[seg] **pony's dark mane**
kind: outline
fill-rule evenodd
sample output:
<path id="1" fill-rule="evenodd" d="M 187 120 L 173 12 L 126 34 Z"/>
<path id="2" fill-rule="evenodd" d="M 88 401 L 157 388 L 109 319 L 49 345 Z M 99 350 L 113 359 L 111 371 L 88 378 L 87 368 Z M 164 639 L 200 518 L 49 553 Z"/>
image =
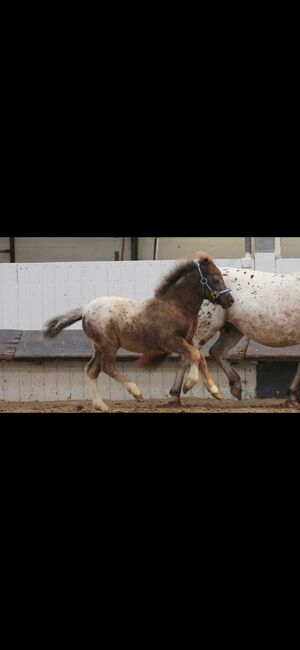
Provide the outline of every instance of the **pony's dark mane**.
<path id="1" fill-rule="evenodd" d="M 189 260 L 182 263 L 182 264 L 178 265 L 167 274 L 162 281 L 155 291 L 155 297 L 160 297 L 164 295 L 171 286 L 172 286 L 188 273 L 194 270 L 196 266 L 195 262 L 193 260 Z"/>

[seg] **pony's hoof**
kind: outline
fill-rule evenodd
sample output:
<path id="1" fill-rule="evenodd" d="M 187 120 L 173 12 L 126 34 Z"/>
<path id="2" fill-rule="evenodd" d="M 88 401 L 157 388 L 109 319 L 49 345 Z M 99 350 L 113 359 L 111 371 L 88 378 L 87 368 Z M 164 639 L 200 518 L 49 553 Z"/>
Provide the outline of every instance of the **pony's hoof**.
<path id="1" fill-rule="evenodd" d="M 285 406 L 289 408 L 293 408 L 299 410 L 300 410 L 300 401 L 298 400 L 296 400 L 288 399 L 285 404 Z"/>
<path id="2" fill-rule="evenodd" d="M 214 382 L 210 382 L 210 383 L 206 385 L 207 390 L 209 391 L 212 396 L 216 399 L 221 400 L 222 398 L 221 394 L 219 389 Z"/>
<path id="3" fill-rule="evenodd" d="M 232 395 L 239 400 L 243 399 L 242 398 L 242 391 L 240 387 L 239 386 L 235 386 L 233 385 L 230 390 Z"/>
<path id="4" fill-rule="evenodd" d="M 142 393 L 135 396 L 136 401 L 142 402 L 143 400 L 144 402 L 144 398 L 142 394 Z"/>
<path id="5" fill-rule="evenodd" d="M 183 393 L 185 394 L 191 390 L 193 389 L 194 384 L 191 380 L 187 379 L 183 387 Z"/>
<path id="6" fill-rule="evenodd" d="M 222 400 L 223 399 L 221 394 L 219 390 L 218 393 L 212 393 L 212 395 L 215 399 L 220 400 Z"/>
<path id="7" fill-rule="evenodd" d="M 103 412 L 108 412 L 110 410 L 108 406 L 107 405 L 103 403 L 99 403 L 95 402 L 94 404 L 93 402 L 93 408 L 98 411 Z"/>
<path id="8" fill-rule="evenodd" d="M 170 396 L 170 401 L 167 403 L 171 406 L 181 406 L 181 403 L 180 396 Z"/>

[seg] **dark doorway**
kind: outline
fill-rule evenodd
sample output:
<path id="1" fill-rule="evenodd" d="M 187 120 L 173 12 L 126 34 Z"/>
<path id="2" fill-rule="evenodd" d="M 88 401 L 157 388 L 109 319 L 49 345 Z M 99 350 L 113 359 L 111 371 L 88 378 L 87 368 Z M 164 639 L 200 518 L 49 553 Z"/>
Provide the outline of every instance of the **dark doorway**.
<path id="1" fill-rule="evenodd" d="M 284 361 L 280 362 L 259 362 L 257 366 L 257 397 L 259 398 L 286 397 L 289 386 L 296 373 L 298 362 L 296 361 Z"/>

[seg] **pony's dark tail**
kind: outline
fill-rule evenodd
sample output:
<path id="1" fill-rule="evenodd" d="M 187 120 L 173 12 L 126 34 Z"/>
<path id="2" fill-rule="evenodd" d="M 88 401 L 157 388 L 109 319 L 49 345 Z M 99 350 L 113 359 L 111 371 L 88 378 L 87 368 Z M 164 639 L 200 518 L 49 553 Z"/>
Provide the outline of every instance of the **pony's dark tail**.
<path id="1" fill-rule="evenodd" d="M 146 354 L 141 356 L 135 363 L 136 366 L 146 368 L 150 368 L 154 369 L 160 366 L 168 355 L 168 353 L 162 353 L 160 354 Z"/>
<path id="2" fill-rule="evenodd" d="M 78 308 L 70 311 L 62 315 L 56 317 L 50 320 L 45 324 L 43 332 L 43 336 L 46 338 L 53 338 L 63 329 L 82 319 L 82 308 Z"/>

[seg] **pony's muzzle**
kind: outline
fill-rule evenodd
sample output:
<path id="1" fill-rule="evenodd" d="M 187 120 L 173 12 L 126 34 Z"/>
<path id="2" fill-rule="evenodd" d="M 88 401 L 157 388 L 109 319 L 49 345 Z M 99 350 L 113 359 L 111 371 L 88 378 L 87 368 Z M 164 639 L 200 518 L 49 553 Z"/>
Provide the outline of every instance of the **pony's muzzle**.
<path id="1" fill-rule="evenodd" d="M 223 309 L 229 309 L 234 303 L 235 302 L 233 297 L 232 297 L 230 293 L 227 293 L 222 296 L 219 297 L 219 301 L 220 307 L 221 305 Z"/>

